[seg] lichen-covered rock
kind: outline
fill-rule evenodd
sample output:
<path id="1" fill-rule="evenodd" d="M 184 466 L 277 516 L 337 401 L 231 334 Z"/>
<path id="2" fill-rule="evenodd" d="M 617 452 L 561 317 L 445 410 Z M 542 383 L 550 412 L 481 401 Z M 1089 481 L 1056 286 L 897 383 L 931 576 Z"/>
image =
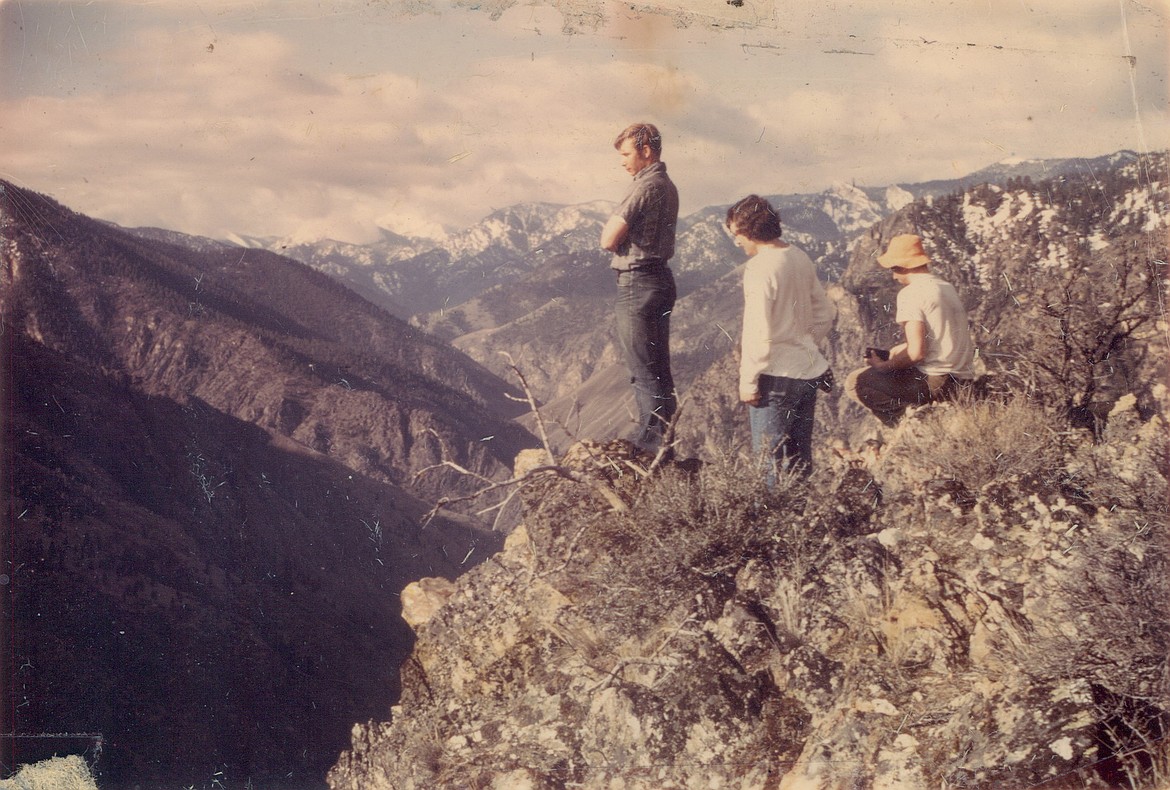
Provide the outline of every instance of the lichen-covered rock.
<path id="1" fill-rule="evenodd" d="M 1124 438 L 1146 447 L 1135 455 L 1126 445 L 1071 448 L 1073 462 L 1040 473 L 1021 462 L 997 476 L 973 454 L 958 475 L 940 478 L 919 444 L 932 441 L 927 424 L 889 437 L 888 462 L 847 463 L 804 484 L 765 489 L 749 466 L 728 459 L 687 475 L 668 467 L 647 481 L 620 456 L 607 460 L 598 446 L 572 461 L 620 493 L 631 508 L 617 513 L 592 486 L 549 475 L 525 491 L 526 516 L 501 553 L 460 578 L 450 599 L 419 627 L 416 651 L 402 672 L 403 694 L 390 722 L 356 726 L 352 746 L 328 776 L 335 788 L 700 788 L 775 789 L 1105 786 L 1121 777 L 1146 782 L 1139 760 L 1122 761 L 1123 748 L 1156 741 L 1167 704 L 1165 582 L 1144 575 L 1165 568 L 1165 519 L 1155 520 L 1156 488 L 1165 497 L 1164 433 L 1138 424 Z M 1146 629 L 1099 621 L 1103 605 L 1114 619 L 1147 607 Z M 1101 565 L 1131 579 L 1123 596 Z M 1141 699 L 1144 724 L 1124 715 Z M 1110 629 L 1124 630 L 1129 646 L 1109 640 Z M 1131 459 L 1111 478 L 1102 465 Z M 1084 470 L 1094 463 L 1099 476 L 1086 486 Z M 1145 533 L 1132 527 L 1134 517 L 1145 518 Z M 1107 642 L 1113 662 L 1100 661 Z"/>
<path id="2" fill-rule="evenodd" d="M 411 627 L 416 627 L 430 620 L 434 615 L 449 599 L 455 590 L 455 584 L 441 577 L 425 577 L 409 584 L 401 592 L 402 617 Z"/>

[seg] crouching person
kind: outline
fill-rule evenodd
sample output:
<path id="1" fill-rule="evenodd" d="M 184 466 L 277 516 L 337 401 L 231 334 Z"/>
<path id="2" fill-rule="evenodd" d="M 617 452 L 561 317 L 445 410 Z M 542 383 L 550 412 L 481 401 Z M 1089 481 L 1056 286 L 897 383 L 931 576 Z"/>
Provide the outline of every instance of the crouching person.
<path id="1" fill-rule="evenodd" d="M 894 237 L 878 261 L 904 287 L 898 292 L 895 319 L 903 328 L 906 341 L 883 353 L 875 349 L 866 349 L 866 367 L 853 371 L 846 380 L 844 389 L 848 395 L 874 413 L 885 426 L 894 427 L 909 407 L 949 399 L 959 389 L 974 379 L 974 348 L 966 311 L 954 286 L 929 271 L 930 262 L 917 235 L 905 234 Z"/>

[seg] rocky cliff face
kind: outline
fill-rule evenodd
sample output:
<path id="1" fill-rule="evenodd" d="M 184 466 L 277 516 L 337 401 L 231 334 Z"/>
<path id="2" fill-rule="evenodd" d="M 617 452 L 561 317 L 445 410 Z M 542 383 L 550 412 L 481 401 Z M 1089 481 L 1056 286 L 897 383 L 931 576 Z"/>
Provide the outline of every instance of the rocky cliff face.
<path id="1" fill-rule="evenodd" d="M 1165 421 L 1142 422 L 1130 411 L 1116 417 L 1106 443 L 1096 446 L 1065 442 L 1042 411 L 1017 403 L 921 413 L 876 446 L 817 476 L 810 485 L 763 490 L 750 470 L 724 459 L 693 473 L 671 470 L 650 482 L 577 454 L 632 504 L 629 513 L 616 514 L 586 488 L 551 478 L 527 491 L 524 524 L 493 559 L 462 576 L 429 621 L 417 626 L 418 643 L 402 672 L 403 692 L 390 720 L 355 725 L 352 746 L 328 776 L 332 788 L 767 788 L 1100 787 L 1165 779 L 1169 694 Z M 1037 444 L 1020 448 L 1018 430 L 1034 430 Z"/>
<path id="2" fill-rule="evenodd" d="M 985 368 L 993 375 L 986 400 L 921 410 L 891 433 L 833 394 L 820 405 L 818 472 L 807 485 L 795 481 L 768 492 L 742 458 L 745 420 L 735 401 L 731 338 L 717 331 L 739 305 L 734 272 L 680 301 L 679 320 L 692 305 L 696 323 L 680 335 L 679 363 L 692 377 L 679 427 L 686 448 L 708 460 L 699 472 L 672 469 L 646 481 L 617 445 L 576 447 L 564 463 L 594 474 L 624 498 L 629 511 L 618 513 L 586 487 L 550 477 L 526 489 L 524 520 L 501 552 L 448 587 L 434 587 L 413 619 L 419 642 L 402 672 L 403 692 L 390 720 L 361 723 L 328 780 L 333 788 L 902 788 L 1161 787 L 1170 775 L 1170 620 L 1166 361 L 1166 158 L 1124 158 L 1083 178 L 986 186 L 911 201 L 860 237 L 832 297 L 841 311 L 829 353 L 835 370 L 849 372 L 864 345 L 895 343 L 890 309 L 896 287 L 870 260 L 896 232 L 921 232 L 941 274 L 958 285 L 972 312 Z M 596 396 L 601 378 L 597 373 L 579 391 Z"/>

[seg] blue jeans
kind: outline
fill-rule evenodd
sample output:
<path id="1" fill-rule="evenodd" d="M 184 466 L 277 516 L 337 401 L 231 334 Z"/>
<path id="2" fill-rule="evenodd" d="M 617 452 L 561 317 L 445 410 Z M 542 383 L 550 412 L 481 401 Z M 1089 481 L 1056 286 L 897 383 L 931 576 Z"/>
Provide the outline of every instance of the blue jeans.
<path id="1" fill-rule="evenodd" d="M 776 470 L 794 470 L 806 476 L 812 471 L 812 440 L 817 389 L 816 379 L 808 380 L 759 375 L 760 406 L 748 406 L 753 453 L 767 465 L 766 479 L 770 486 L 776 481 Z"/>
<path id="2" fill-rule="evenodd" d="M 615 312 L 617 336 L 629 370 L 638 412 L 638 427 L 633 442 L 642 448 L 653 451 L 659 447 L 667 425 L 674 416 L 677 406 L 676 394 L 670 366 L 669 337 L 670 317 L 677 295 L 674 278 L 669 268 L 664 265 L 647 269 L 618 272 Z"/>

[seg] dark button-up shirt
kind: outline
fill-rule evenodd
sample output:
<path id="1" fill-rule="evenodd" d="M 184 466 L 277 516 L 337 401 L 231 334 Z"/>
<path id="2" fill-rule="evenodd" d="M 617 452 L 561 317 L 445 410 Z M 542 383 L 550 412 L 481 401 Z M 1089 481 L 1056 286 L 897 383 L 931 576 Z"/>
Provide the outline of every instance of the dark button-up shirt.
<path id="1" fill-rule="evenodd" d="M 677 189 L 667 174 L 665 162 L 656 162 L 645 167 L 635 175 L 629 191 L 614 214 L 624 219 L 629 228 L 625 241 L 611 262 L 611 268 L 620 271 L 665 265 L 674 253 L 679 201 Z"/>

